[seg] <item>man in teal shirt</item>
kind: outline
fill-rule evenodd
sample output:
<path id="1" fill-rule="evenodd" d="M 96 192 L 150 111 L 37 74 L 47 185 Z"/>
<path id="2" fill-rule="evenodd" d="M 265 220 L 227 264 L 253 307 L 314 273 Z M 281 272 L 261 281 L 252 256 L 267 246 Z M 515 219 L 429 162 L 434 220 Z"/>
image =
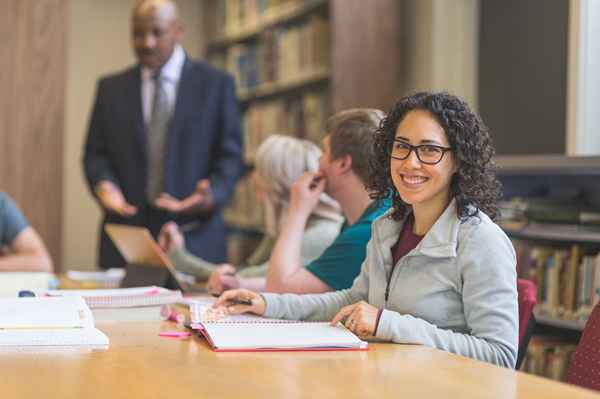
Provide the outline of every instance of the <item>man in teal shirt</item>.
<path id="1" fill-rule="evenodd" d="M 316 293 L 349 288 L 360 271 L 366 252 L 366 246 L 371 237 L 371 222 L 389 208 L 390 203 L 374 203 L 370 198 L 364 183 L 368 177 L 373 135 L 384 115 L 381 111 L 373 109 L 352 109 L 335 114 L 327 120 L 326 135 L 323 141 L 323 152 L 318 173 L 307 173 L 299 178 L 292 187 L 288 215 L 271 254 L 266 278 L 260 290 L 285 293 Z M 339 235 L 320 257 L 304 267 L 300 256 L 303 234 L 309 217 L 324 191 L 340 203 L 346 221 Z M 211 291 L 217 293 L 230 288 L 257 288 L 256 279 L 251 282 L 245 279 L 213 278 L 209 282 Z"/>
<path id="2" fill-rule="evenodd" d="M 0 272 L 30 272 L 35 271 L 52 272 L 53 267 L 51 259 L 42 240 L 38 234 L 29 224 L 13 200 L 5 192 L 0 192 Z"/>

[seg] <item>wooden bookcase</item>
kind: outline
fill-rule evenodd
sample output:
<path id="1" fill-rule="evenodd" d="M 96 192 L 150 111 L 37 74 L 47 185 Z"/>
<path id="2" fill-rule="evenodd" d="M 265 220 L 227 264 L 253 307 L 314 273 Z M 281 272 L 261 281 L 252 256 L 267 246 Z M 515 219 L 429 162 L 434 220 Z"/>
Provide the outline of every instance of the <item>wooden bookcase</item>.
<path id="1" fill-rule="evenodd" d="M 387 110 L 399 95 L 401 72 L 401 30 L 400 23 L 401 3 L 394 0 L 365 1 L 361 0 L 204 0 L 203 7 L 206 44 L 206 59 L 213 64 L 232 73 L 238 82 L 238 95 L 244 118 L 245 144 L 245 159 L 251 171 L 255 150 L 268 135 L 277 133 L 293 135 L 319 143 L 323 135 L 323 126 L 328 116 L 340 110 L 357 107 L 372 107 Z M 225 214 L 226 221 L 232 229 L 254 232 L 262 230 L 262 210 L 256 203 L 248 175 L 238 185 L 234 199 Z"/>
<path id="2" fill-rule="evenodd" d="M 537 323 L 534 337 L 528 348 L 528 358 L 523 363 L 524 370 L 555 379 L 563 378 L 571 355 L 585 325 L 587 317 L 598 300 L 600 284 L 600 223 L 581 223 L 582 208 L 586 209 L 587 216 L 600 213 L 600 157 L 581 157 L 573 158 L 560 155 L 533 155 L 529 156 L 501 156 L 496 159 L 499 165 L 498 175 L 503 184 L 505 199 L 521 198 L 520 203 L 531 203 L 534 197 L 538 205 L 555 211 L 549 214 L 544 210 L 535 217 L 535 210 L 529 209 L 529 219 L 522 222 L 501 222 L 502 227 L 515 243 L 519 264 L 519 277 L 532 279 L 538 286 L 538 303 L 534 312 Z"/>

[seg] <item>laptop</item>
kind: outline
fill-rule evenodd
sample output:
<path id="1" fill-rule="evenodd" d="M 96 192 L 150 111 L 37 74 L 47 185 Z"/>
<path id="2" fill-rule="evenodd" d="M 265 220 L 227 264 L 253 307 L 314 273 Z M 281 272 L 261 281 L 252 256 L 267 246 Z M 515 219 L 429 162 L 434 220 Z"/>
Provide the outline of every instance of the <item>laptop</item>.
<path id="1" fill-rule="evenodd" d="M 173 264 L 154 239 L 147 228 L 141 227 L 117 224 L 105 224 L 105 230 L 127 263 L 124 277 L 121 283 L 121 287 L 137 287 L 154 285 L 172 289 L 178 289 L 185 293 L 194 293 L 207 292 L 200 287 L 193 286 L 180 278 Z"/>

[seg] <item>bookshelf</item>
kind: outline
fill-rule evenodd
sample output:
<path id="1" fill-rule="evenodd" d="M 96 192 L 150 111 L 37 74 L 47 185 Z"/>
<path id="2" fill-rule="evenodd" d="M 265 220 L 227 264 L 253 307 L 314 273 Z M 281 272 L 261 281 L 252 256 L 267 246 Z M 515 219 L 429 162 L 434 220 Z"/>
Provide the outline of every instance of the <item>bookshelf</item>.
<path id="1" fill-rule="evenodd" d="M 533 280 L 538 288 L 538 303 L 535 310 L 537 325 L 533 342 L 528 348 L 528 358 L 523 363 L 524 371 L 559 380 L 564 378 L 564 372 L 589 315 L 600 296 L 600 225 L 593 217 L 600 214 L 600 187 L 597 183 L 600 176 L 600 157 L 579 157 L 575 158 L 559 155 L 501 156 L 497 158 L 498 176 L 503 185 L 505 197 L 501 206 L 503 215 L 510 216 L 509 220 L 501 220 L 500 225 L 511 238 L 516 248 L 519 267 L 519 277 Z"/>
<path id="2" fill-rule="evenodd" d="M 401 85 L 401 4 L 395 0 L 379 0 L 375 3 L 361 0 L 203 0 L 205 47 L 205 56 L 210 63 L 231 73 L 235 78 L 244 119 L 245 161 L 252 171 L 256 149 L 270 134 L 286 134 L 320 143 L 326 118 L 339 110 L 357 107 L 372 107 L 387 110 L 398 96 Z M 238 185 L 232 202 L 225 212 L 226 224 L 235 231 L 262 232 L 262 209 L 255 201 L 249 177 L 245 177 Z"/>

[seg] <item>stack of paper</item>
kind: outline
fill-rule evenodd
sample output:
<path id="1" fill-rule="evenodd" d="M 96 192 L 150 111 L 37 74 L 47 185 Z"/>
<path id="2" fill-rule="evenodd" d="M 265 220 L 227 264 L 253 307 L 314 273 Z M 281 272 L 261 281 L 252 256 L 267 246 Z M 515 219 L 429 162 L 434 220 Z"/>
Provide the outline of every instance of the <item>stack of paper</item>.
<path id="1" fill-rule="evenodd" d="M 128 321 L 132 322 L 147 321 L 158 321 L 163 319 L 161 312 L 161 307 L 165 305 L 176 303 L 182 299 L 181 292 L 154 286 L 144 287 L 99 290 L 59 290 L 49 291 L 45 294 L 52 297 L 82 297 L 87 303 L 92 310 L 96 320 L 107 321 Z"/>
<path id="2" fill-rule="evenodd" d="M 169 290 L 161 287 L 153 286 L 144 287 L 111 289 L 73 290 L 52 290 L 45 293 L 49 296 L 56 297 L 79 296 L 83 298 L 91 308 L 118 308 L 127 307 L 154 306 L 178 302 L 182 298 L 181 291 L 175 290 Z"/>
<path id="3" fill-rule="evenodd" d="M 22 298 L 0 299 L 0 347 L 13 346 L 52 346 L 95 345 L 105 346 L 109 344 L 108 338 L 94 326 L 94 319 L 89 308 L 83 299 L 79 297 L 66 297 L 64 298 Z"/>

